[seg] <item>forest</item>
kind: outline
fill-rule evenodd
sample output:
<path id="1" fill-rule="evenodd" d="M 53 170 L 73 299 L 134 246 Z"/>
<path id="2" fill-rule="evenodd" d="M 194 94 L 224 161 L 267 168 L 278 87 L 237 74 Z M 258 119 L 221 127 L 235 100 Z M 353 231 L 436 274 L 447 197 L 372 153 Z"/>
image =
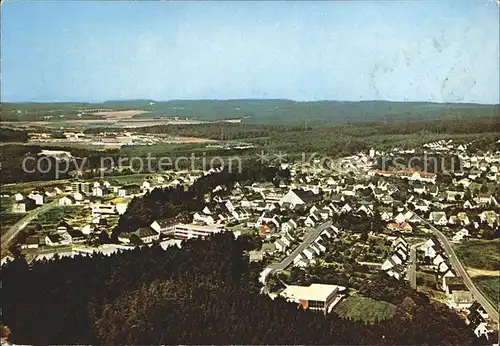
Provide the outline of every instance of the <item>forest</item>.
<path id="1" fill-rule="evenodd" d="M 87 109 L 136 110 L 144 110 L 150 113 L 137 115 L 136 118 L 167 117 L 177 117 L 209 121 L 229 119 L 240 119 L 245 122 L 255 124 L 302 124 L 306 121 L 323 125 L 350 122 L 355 123 L 381 121 L 387 122 L 410 121 L 419 121 L 437 119 L 455 119 L 486 117 L 499 117 L 499 105 L 462 104 L 417 102 L 362 101 L 358 102 L 332 101 L 314 101 L 300 102 L 283 99 L 243 99 L 239 100 L 181 100 L 161 101 L 147 100 L 109 101 L 102 103 L 4 103 L 2 109 L 0 120 L 7 121 L 25 121 L 42 120 L 46 116 L 51 116 L 57 120 L 61 114 L 66 119 L 77 119 L 77 114 Z"/>
<path id="2" fill-rule="evenodd" d="M 7 142 L 25 142 L 28 140 L 28 136 L 26 131 L 10 129 L 6 128 L 0 127 L 0 143 Z"/>
<path id="3" fill-rule="evenodd" d="M 458 316 L 446 306 L 429 301 L 402 282 L 377 275 L 373 276 L 362 290 L 365 296 L 386 301 L 397 306 L 392 319 L 371 324 L 344 319 L 333 313 L 326 315 L 296 308 L 296 304 L 286 302 L 280 298 L 273 300 L 259 293 L 258 275 L 262 268 L 259 264 L 249 263 L 245 252 L 255 246 L 253 241 L 244 235 L 235 240 L 231 233 L 222 233 L 205 240 L 190 240 L 182 244 L 182 249 L 174 248 L 164 251 L 157 245 L 139 248 L 110 256 L 96 255 L 89 257 L 64 258 L 47 262 L 36 262 L 29 265 L 22 259 L 17 259 L 3 267 L 0 274 L 3 285 L 3 311 L 1 323 L 10 329 L 9 341 L 18 344 L 348 344 L 418 344 L 469 345 L 476 342 L 470 330 Z"/>

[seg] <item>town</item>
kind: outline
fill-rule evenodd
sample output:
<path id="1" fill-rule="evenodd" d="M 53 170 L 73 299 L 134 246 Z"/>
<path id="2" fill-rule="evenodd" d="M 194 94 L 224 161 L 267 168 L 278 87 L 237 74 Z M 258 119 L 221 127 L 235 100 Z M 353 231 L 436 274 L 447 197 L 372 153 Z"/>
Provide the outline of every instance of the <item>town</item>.
<path id="1" fill-rule="evenodd" d="M 158 243 L 166 252 L 172 247 L 181 248 L 186 240 L 206 237 L 223 232 L 232 232 L 236 238 L 242 235 L 258 236 L 260 246 L 247 253 L 248 260 L 262 265 L 259 282 L 262 286 L 261 293 L 275 299 L 278 295 L 301 307 L 327 314 L 356 299 L 357 289 L 371 274 L 382 273 L 396 280 L 405 281 L 414 289 L 448 306 L 463 318 L 477 337 L 492 342 L 498 337 L 498 301 L 480 288 L 456 252 L 457 248 L 476 239 L 493 239 L 498 237 L 500 220 L 498 195 L 500 153 L 490 151 L 470 153 L 468 144 L 442 140 L 411 151 L 396 148 L 386 152 L 375 149 L 339 159 L 339 168 L 332 170 L 321 165 L 320 158 L 307 165 L 295 162 L 282 163 L 280 169 L 289 172 L 289 178 L 278 183 L 236 182 L 232 189 L 219 185 L 206 197 L 204 208 L 175 219 L 156 219 L 148 225 L 119 235 L 112 241 L 112 233 L 131 201 L 152 193 L 157 189 L 188 187 L 201 177 L 220 173 L 223 167 L 204 171 L 170 171 L 160 174 L 140 175 L 135 183 L 120 183 L 113 177 L 108 180 L 74 180 L 33 189 L 8 188 L 10 193 L 2 193 L 2 206 L 9 205 L 11 215 L 21 215 L 2 236 L 2 266 L 21 255 L 29 262 L 58 260 L 65 257 L 90 256 L 97 253 L 108 255 Z M 412 169 L 380 167 L 380 162 L 424 153 L 429 157 L 436 155 L 459 158 L 461 166 L 444 174 Z"/>

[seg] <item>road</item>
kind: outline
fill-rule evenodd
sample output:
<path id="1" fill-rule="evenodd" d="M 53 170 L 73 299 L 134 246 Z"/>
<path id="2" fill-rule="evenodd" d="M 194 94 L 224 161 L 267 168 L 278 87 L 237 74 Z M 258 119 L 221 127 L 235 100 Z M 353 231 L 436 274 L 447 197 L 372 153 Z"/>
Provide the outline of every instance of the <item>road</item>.
<path id="1" fill-rule="evenodd" d="M 473 283 L 464 267 L 456 255 L 449 241 L 443 233 L 442 233 L 426 220 L 417 215 L 417 216 L 422 222 L 430 228 L 433 233 L 438 239 L 442 245 L 453 267 L 457 272 L 463 279 L 465 284 L 469 290 L 472 294 L 475 300 L 479 302 L 488 314 L 491 319 L 498 323 L 499 321 L 499 315 L 497 307 L 494 306 Z"/>
<path id="2" fill-rule="evenodd" d="M 422 243 L 415 244 L 410 247 L 410 259 L 409 268 L 407 273 L 408 275 L 408 279 L 412 288 L 415 289 L 417 288 L 416 277 L 416 267 L 417 263 L 416 254 L 416 248 L 420 246 L 426 242 L 422 242 Z"/>
<path id="3" fill-rule="evenodd" d="M 321 233 L 323 231 L 327 228 L 332 225 L 332 221 L 327 221 L 316 228 L 308 232 L 304 239 L 302 243 L 298 246 L 284 259 L 278 263 L 272 263 L 265 268 L 270 270 L 268 276 L 284 269 L 290 265 L 296 257 L 312 243 Z"/>
<path id="4" fill-rule="evenodd" d="M 22 229 L 24 229 L 27 225 L 41 214 L 58 205 L 58 200 L 45 204 L 29 212 L 20 220 L 9 228 L 1 237 L 1 251 L 7 250 L 10 246 L 12 241 Z"/>

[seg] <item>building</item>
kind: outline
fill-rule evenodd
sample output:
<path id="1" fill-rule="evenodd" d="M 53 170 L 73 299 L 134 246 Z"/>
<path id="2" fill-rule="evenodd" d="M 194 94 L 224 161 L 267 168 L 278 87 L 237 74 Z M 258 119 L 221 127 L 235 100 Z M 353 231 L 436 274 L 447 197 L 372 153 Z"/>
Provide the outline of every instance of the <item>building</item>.
<path id="1" fill-rule="evenodd" d="M 72 196 L 64 196 L 60 198 L 58 203 L 59 203 L 60 206 L 74 205 L 76 202 L 75 198 Z"/>
<path id="2" fill-rule="evenodd" d="M 224 227 L 221 225 L 206 226 L 190 224 L 176 224 L 174 227 L 174 237 L 178 239 L 188 239 L 202 237 L 200 238 L 205 238 L 208 236 L 225 231 Z"/>
<path id="3" fill-rule="evenodd" d="M 472 295 L 470 291 L 452 291 L 451 296 L 449 300 L 449 303 L 451 307 L 457 310 L 464 310 L 470 308 L 474 301 Z"/>
<path id="4" fill-rule="evenodd" d="M 333 307 L 345 296 L 341 293 L 347 289 L 344 287 L 335 285 L 319 284 L 312 284 L 309 286 L 305 286 L 289 285 L 279 294 L 288 301 L 297 303 L 299 307 L 312 310 L 321 311 L 326 314 L 330 312 Z"/>
<path id="5" fill-rule="evenodd" d="M 319 194 L 317 194 L 310 190 L 292 189 L 284 196 L 280 199 L 279 204 L 283 206 L 283 203 L 288 203 L 293 206 L 303 204 L 311 204 L 315 202 L 320 201 L 323 197 Z"/>
<path id="6" fill-rule="evenodd" d="M 36 206 L 36 202 L 32 199 L 27 197 L 21 200 L 17 201 L 13 204 L 12 211 L 14 213 L 25 213 L 35 208 Z"/>
<path id="7" fill-rule="evenodd" d="M 91 206 L 92 210 L 92 215 L 94 216 L 98 215 L 107 214 L 111 215 L 116 214 L 116 206 L 112 204 L 95 204 Z"/>
<path id="8" fill-rule="evenodd" d="M 159 239 L 160 233 L 157 231 L 150 227 L 142 227 L 137 230 L 133 232 L 129 233 L 125 233 L 121 234 L 118 236 L 118 240 L 122 242 L 127 244 L 131 243 L 131 239 L 134 235 L 138 237 L 144 244 L 148 244 L 153 242 L 154 241 Z"/>

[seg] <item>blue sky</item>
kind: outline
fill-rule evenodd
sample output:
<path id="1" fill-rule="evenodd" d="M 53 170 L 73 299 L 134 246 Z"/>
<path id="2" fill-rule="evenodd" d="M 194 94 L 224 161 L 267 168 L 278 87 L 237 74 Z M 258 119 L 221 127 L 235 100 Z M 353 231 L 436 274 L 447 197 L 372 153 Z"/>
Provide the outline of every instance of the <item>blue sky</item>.
<path id="1" fill-rule="evenodd" d="M 2 101 L 102 101 L 112 99 L 204 99 L 283 98 L 298 100 L 372 100 L 499 103 L 499 8 L 492 0 L 469 1 L 360 2 L 133 2 L 69 1 L 43 2 L 7 1 L 2 4 Z"/>

